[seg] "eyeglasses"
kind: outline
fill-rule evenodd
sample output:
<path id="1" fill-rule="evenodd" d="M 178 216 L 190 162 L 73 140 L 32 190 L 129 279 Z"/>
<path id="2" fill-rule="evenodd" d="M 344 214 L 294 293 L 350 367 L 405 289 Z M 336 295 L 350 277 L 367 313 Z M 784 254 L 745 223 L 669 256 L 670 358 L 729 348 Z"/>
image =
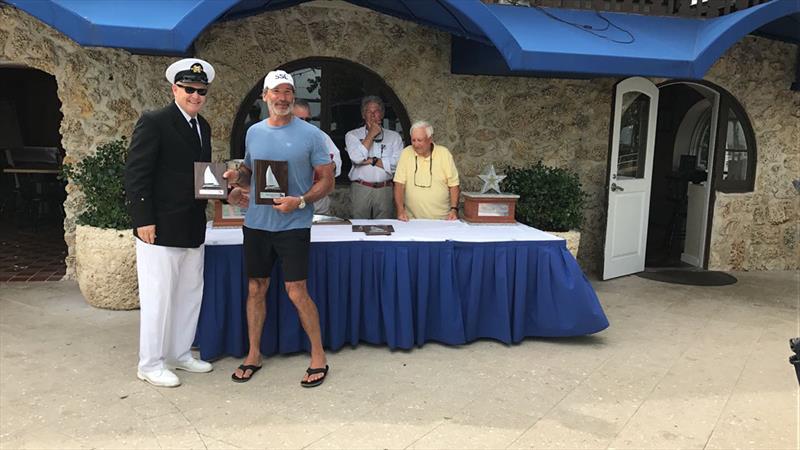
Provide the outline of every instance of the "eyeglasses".
<path id="1" fill-rule="evenodd" d="M 415 163 L 414 182 L 414 186 L 422 188 L 430 188 L 432 184 L 432 151 L 429 157 L 429 171 L 430 169 L 428 184 L 426 185 L 422 185 L 418 184 L 417 180 L 418 164 L 418 157 L 415 153 Z"/>
<path id="2" fill-rule="evenodd" d="M 384 136 L 382 127 L 381 130 L 379 134 L 373 138 L 373 142 L 382 143 Z"/>
<path id="3" fill-rule="evenodd" d="M 201 96 L 206 96 L 208 92 L 208 88 L 196 88 L 188 86 L 177 84 L 177 86 L 183 88 L 186 93 L 190 95 L 195 93 L 196 92 Z"/>

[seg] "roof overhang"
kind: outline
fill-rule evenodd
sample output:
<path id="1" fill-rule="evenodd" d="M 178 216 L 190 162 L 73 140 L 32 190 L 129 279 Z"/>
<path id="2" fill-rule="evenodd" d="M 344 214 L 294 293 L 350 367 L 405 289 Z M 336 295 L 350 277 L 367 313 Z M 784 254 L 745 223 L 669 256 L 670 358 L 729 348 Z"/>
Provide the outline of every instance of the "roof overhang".
<path id="1" fill-rule="evenodd" d="M 479 0 L 345 0 L 349 3 L 448 32 L 453 35 L 452 68 L 453 73 L 503 75 L 587 77 L 636 75 L 662 77 L 701 78 L 721 55 L 737 41 L 751 33 L 800 44 L 800 0 L 774 0 L 727 15 L 711 19 L 698 19 L 562 9 L 486 4 Z M 24 11 L 55 28 L 82 45 L 120 48 L 139 53 L 184 55 L 191 52 L 193 42 L 207 27 L 217 21 L 230 20 L 305 3 L 310 0 L 176 0 L 145 3 L 139 0 L 116 0 L 112 3 L 93 0 L 0 0 Z"/>

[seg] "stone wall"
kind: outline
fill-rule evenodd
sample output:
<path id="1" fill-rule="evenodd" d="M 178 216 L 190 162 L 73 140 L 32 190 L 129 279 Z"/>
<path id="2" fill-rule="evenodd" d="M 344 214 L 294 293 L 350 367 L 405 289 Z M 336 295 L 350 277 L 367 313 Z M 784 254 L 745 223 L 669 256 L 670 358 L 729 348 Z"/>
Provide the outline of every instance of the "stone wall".
<path id="1" fill-rule="evenodd" d="M 792 180 L 800 179 L 800 92 L 789 91 L 789 86 L 794 82 L 797 53 L 796 46 L 749 36 L 738 43 L 713 66 L 706 78 L 728 90 L 742 104 L 750 119 L 755 133 L 758 159 L 754 192 L 738 194 L 717 193 L 712 230 L 709 267 L 724 270 L 787 270 L 800 268 L 800 195 L 792 185 Z"/>
<path id="2" fill-rule="evenodd" d="M 195 42 L 196 55 L 213 63 L 218 73 L 204 113 L 213 127 L 214 159 L 228 159 L 231 125 L 242 100 L 269 70 L 298 59 L 323 56 L 351 60 L 379 74 L 398 96 L 413 120 L 428 119 L 436 129 L 436 140 L 453 151 L 465 191 L 479 188 L 476 176 L 485 165 L 543 163 L 575 169 L 589 196 L 579 258 L 586 270 L 594 271 L 601 262 L 605 213 L 604 190 L 613 79 L 575 80 L 511 77 L 462 76 L 449 74 L 449 34 L 355 7 L 338 8 L 298 6 L 209 27 Z M 793 46 L 750 37 L 737 44 L 714 66 L 707 78 L 733 93 L 744 105 L 756 130 L 759 148 L 758 177 L 754 194 L 718 195 L 713 232 L 712 266 L 724 269 L 798 268 L 798 195 L 788 189 L 792 174 L 798 174 L 798 104 L 800 96 L 788 90 L 794 67 Z M 99 144 L 130 132 L 140 111 L 158 107 L 169 101 L 169 90 L 162 71 L 173 58 L 135 56 L 119 50 L 80 47 L 62 35 L 12 7 L 0 7 L 0 59 L 41 69 L 56 76 L 64 116 L 61 131 L 68 161 L 76 161 Z M 80 194 L 70 185 L 67 204 L 66 237 L 70 250 L 68 265 L 72 267 L 74 216 L 80 208 Z M 348 188 L 339 186 L 334 199 L 346 199 Z M 344 203 L 337 200 L 337 211 L 341 212 Z"/>

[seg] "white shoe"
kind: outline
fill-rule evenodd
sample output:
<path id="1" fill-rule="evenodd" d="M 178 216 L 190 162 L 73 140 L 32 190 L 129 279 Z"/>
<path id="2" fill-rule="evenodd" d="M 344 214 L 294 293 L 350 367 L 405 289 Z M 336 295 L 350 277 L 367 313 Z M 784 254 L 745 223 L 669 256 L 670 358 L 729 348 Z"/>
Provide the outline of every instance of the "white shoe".
<path id="1" fill-rule="evenodd" d="M 165 369 L 161 369 L 159 370 L 144 372 L 138 371 L 137 376 L 139 379 L 147 382 L 155 386 L 164 387 L 176 387 L 181 384 L 179 379 L 172 371 Z"/>
<path id="2" fill-rule="evenodd" d="M 176 369 L 183 370 L 188 372 L 197 373 L 204 373 L 209 372 L 213 370 L 213 366 L 209 363 L 195 358 L 191 358 L 191 359 L 183 361 L 176 361 L 171 365 Z"/>

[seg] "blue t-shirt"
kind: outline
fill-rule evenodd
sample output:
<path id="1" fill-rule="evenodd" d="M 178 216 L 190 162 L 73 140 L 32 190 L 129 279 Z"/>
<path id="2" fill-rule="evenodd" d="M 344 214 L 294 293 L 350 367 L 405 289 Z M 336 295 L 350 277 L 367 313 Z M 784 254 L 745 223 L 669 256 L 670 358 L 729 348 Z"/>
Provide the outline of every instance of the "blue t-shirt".
<path id="1" fill-rule="evenodd" d="M 246 135 L 244 164 L 253 171 L 251 179 L 251 187 L 256 186 L 255 160 L 288 161 L 288 195 L 298 197 L 304 194 L 311 188 L 313 181 L 313 167 L 330 163 L 330 157 L 322 135 L 316 127 L 304 121 L 293 117 L 288 125 L 277 127 L 271 126 L 264 120 L 250 127 Z M 296 209 L 289 213 L 281 213 L 270 205 L 260 205 L 255 203 L 256 192 L 254 188 L 251 192 L 249 204 L 245 217 L 244 225 L 249 228 L 275 232 L 293 229 L 311 228 L 314 206 L 309 201 L 304 209 Z"/>

